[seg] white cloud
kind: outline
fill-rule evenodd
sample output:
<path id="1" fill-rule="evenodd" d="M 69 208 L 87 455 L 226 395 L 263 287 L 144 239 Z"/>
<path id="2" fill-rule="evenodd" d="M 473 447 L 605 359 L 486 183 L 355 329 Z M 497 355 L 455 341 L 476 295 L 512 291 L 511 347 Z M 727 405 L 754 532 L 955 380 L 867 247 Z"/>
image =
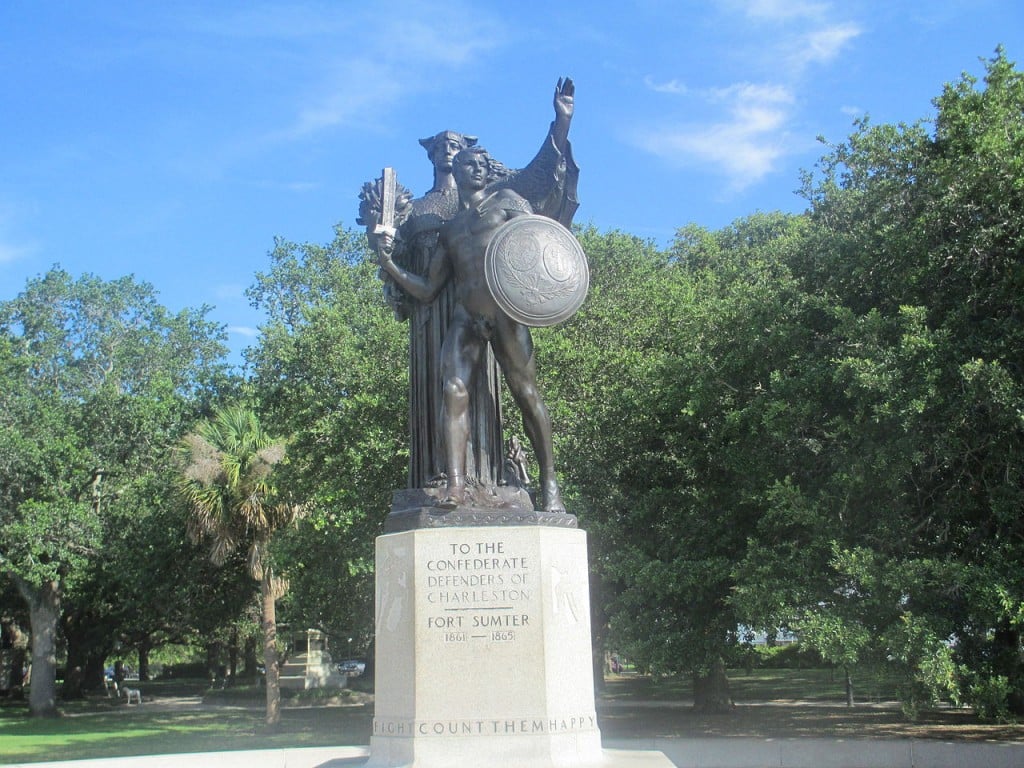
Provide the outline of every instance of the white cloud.
<path id="1" fill-rule="evenodd" d="M 739 5 L 748 17 L 772 21 L 786 21 L 797 18 L 819 18 L 826 12 L 827 7 L 824 3 L 801 0 L 740 0 L 734 5 Z"/>
<path id="2" fill-rule="evenodd" d="M 425 19 L 405 18 L 387 26 L 387 48 L 401 54 L 403 60 L 413 68 L 424 65 L 442 64 L 452 66 L 460 66 L 473 63 L 479 55 L 496 46 L 495 37 L 499 39 L 505 36 L 496 23 L 490 21 L 477 8 L 470 17 L 459 13 L 449 20 L 440 17 L 435 8 Z"/>
<path id="3" fill-rule="evenodd" d="M 673 164 L 708 166 L 722 175 L 734 191 L 750 186 L 778 168 L 782 158 L 803 150 L 804 145 L 790 127 L 796 124 L 802 99 L 797 97 L 807 86 L 807 69 L 832 64 L 862 32 L 861 26 L 838 15 L 846 10 L 826 0 L 719 0 L 719 7 L 731 16 L 729 38 L 721 43 L 732 52 L 740 39 L 754 41 L 739 58 L 764 82 L 742 82 L 722 87 L 688 89 L 676 80 L 655 81 L 649 76 L 644 79 L 645 88 L 656 93 L 687 95 L 704 103 L 691 104 L 687 113 L 702 122 L 664 123 L 655 128 L 644 127 L 635 131 L 631 139 L 639 147 Z"/>
<path id="4" fill-rule="evenodd" d="M 404 88 L 402 81 L 384 70 L 380 64 L 365 60 L 355 60 L 336 64 L 332 72 L 323 78 L 323 83 L 308 97 L 306 106 L 301 107 L 287 135 L 299 137 L 343 124 L 355 119 L 363 119 L 384 105 L 392 103 L 400 98 Z"/>
<path id="5" fill-rule="evenodd" d="M 347 19 L 356 16 L 355 25 L 361 33 L 346 35 L 350 43 L 341 51 L 333 44 L 320 54 L 319 71 L 311 81 L 292 125 L 286 135 L 300 137 L 355 121 L 374 121 L 384 111 L 411 93 L 435 89 L 449 83 L 462 71 L 471 67 L 490 51 L 503 45 L 510 35 L 495 18 L 479 7 L 469 8 L 456 0 L 450 0 L 437 6 L 404 5 L 400 10 L 390 7 L 385 23 L 378 8 L 372 5 L 361 18 L 350 10 L 343 11 Z"/>
<path id="6" fill-rule="evenodd" d="M 711 166 L 727 177 L 733 189 L 742 189 L 758 181 L 774 169 L 777 160 L 788 152 L 785 128 L 794 98 L 792 92 L 783 85 L 739 83 L 726 88 L 714 89 L 705 95 L 709 102 L 726 104 L 728 119 L 707 125 L 672 126 L 642 132 L 635 136 L 635 143 L 644 149 L 670 162 L 681 165 L 693 164 Z"/>
<path id="7" fill-rule="evenodd" d="M 0 242 L 0 264 L 9 263 L 22 259 L 29 255 L 33 249 L 29 247 L 6 242 Z"/>
<path id="8" fill-rule="evenodd" d="M 780 63 L 788 67 L 788 76 L 801 76 L 809 65 L 832 62 L 863 30 L 860 25 L 850 20 L 845 8 L 824 0 L 722 0 L 723 7 L 728 11 L 741 13 L 765 43 L 762 47 L 767 61 L 777 70 Z M 783 76 L 777 72 L 775 76 Z"/>
<path id="9" fill-rule="evenodd" d="M 757 104 L 785 104 L 792 103 L 794 99 L 792 91 L 788 87 L 778 84 L 755 84 L 743 82 L 734 84 L 724 88 L 714 88 L 709 91 L 710 96 L 715 100 L 728 102 L 741 109 L 746 105 Z"/>
<path id="10" fill-rule="evenodd" d="M 227 328 L 228 333 L 243 336 L 247 338 L 254 338 L 259 336 L 259 330 L 248 326 L 235 326 L 229 325 Z"/>
<path id="11" fill-rule="evenodd" d="M 391 105 L 417 92 L 442 87 L 510 37 L 494 13 L 461 0 L 427 3 L 410 0 L 393 0 L 385 7 L 375 4 L 325 3 L 314 0 L 290 2 L 272 0 L 231 10 L 202 9 L 189 14 L 166 12 L 166 24 L 183 29 L 190 48 L 187 66 L 221 66 L 221 58 L 237 63 L 238 57 L 251 57 L 254 44 L 269 52 L 268 57 L 252 64 L 257 68 L 275 60 L 295 71 L 290 103 L 283 105 L 281 128 L 236 142 L 255 147 L 298 139 L 354 122 L 376 124 Z"/>
<path id="12" fill-rule="evenodd" d="M 685 84 L 680 82 L 676 78 L 666 82 L 655 82 L 651 76 L 645 76 L 644 80 L 644 84 L 648 89 L 657 93 L 677 94 L 678 95 L 686 94 L 688 90 Z"/>
<path id="13" fill-rule="evenodd" d="M 660 145 L 659 154 L 666 155 L 673 152 L 678 156 L 688 156 L 703 164 L 714 165 L 728 176 L 734 189 L 742 189 L 759 180 L 773 169 L 775 161 L 784 153 L 782 148 L 768 137 L 760 136 L 736 124 L 719 124 L 700 129 L 663 134 L 651 138 Z"/>
<path id="14" fill-rule="evenodd" d="M 791 59 L 799 69 L 813 63 L 827 63 L 835 59 L 851 40 L 860 35 L 862 31 L 861 27 L 854 23 L 841 23 L 811 30 L 796 42 Z"/>

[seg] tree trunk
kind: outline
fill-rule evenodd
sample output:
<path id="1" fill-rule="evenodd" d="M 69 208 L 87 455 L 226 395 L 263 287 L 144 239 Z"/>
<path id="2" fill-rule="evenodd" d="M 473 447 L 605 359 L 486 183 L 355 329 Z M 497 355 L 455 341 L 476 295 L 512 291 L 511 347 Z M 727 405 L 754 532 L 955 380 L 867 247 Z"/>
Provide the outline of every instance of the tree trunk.
<path id="1" fill-rule="evenodd" d="M 592 568 L 590 578 L 590 599 L 591 609 L 593 678 L 595 691 L 600 694 L 605 688 L 606 656 L 607 652 L 605 646 L 608 625 L 601 592 L 601 582 L 599 577 Z"/>
<path id="2" fill-rule="evenodd" d="M 211 681 L 216 679 L 219 671 L 221 654 L 223 648 L 222 643 L 218 640 L 213 640 L 206 645 L 205 653 L 206 657 L 206 672 Z"/>
<path id="3" fill-rule="evenodd" d="M 2 631 L 3 645 L 11 649 L 8 665 L 6 669 L 0 669 L 0 690 L 10 691 L 14 696 L 20 697 L 21 693 L 29 643 L 29 636 L 13 618 L 5 618 L 2 623 Z"/>
<path id="4" fill-rule="evenodd" d="M 850 672 L 849 667 L 844 667 L 844 668 L 846 699 L 846 705 L 849 709 L 854 707 L 854 694 L 852 682 L 852 678 Z"/>
<path id="5" fill-rule="evenodd" d="M 83 698 L 85 691 L 98 689 L 102 687 L 105 662 L 112 650 L 111 633 L 106 623 L 105 617 L 98 615 L 92 610 L 78 610 L 68 607 L 63 612 L 60 623 L 67 649 L 67 671 L 61 693 L 61 698 L 67 700 Z"/>
<path id="6" fill-rule="evenodd" d="M 239 654 L 239 633 L 237 627 L 233 627 L 231 631 L 229 649 L 229 657 L 228 672 L 229 678 L 232 683 L 236 680 Z"/>
<path id="7" fill-rule="evenodd" d="M 276 596 L 274 590 L 272 569 L 265 567 L 261 584 L 262 612 L 261 619 L 264 641 L 264 661 L 266 680 L 266 725 L 268 729 L 275 729 L 280 723 L 280 702 L 279 663 L 276 642 Z"/>
<path id="8" fill-rule="evenodd" d="M 694 708 L 699 712 L 715 714 L 733 713 L 734 706 L 730 692 L 723 659 L 719 657 L 713 661 L 711 669 L 704 674 L 694 673 L 693 679 L 694 697 Z"/>
<path id="9" fill-rule="evenodd" d="M 39 588 L 15 576 L 19 591 L 29 606 L 32 652 L 29 705 L 30 715 L 34 717 L 56 717 L 58 713 L 56 707 L 56 667 L 57 633 L 61 607 L 60 586 L 58 582 L 46 582 Z"/>
<path id="10" fill-rule="evenodd" d="M 102 688 L 105 674 L 105 669 L 106 661 L 110 653 L 110 648 L 96 649 L 88 655 L 86 665 L 84 669 L 84 685 L 86 690 L 95 691 Z"/>
<path id="11" fill-rule="evenodd" d="M 148 635 L 137 644 L 138 663 L 139 681 L 148 681 L 150 677 L 149 665 L 150 667 L 149 655 L 152 645 L 151 641 Z"/>
<path id="12" fill-rule="evenodd" d="M 66 655 L 65 672 L 60 692 L 61 698 L 66 701 L 84 698 L 83 687 L 86 660 L 85 653 L 85 643 L 78 629 L 78 622 L 68 616 L 74 611 L 65 611 L 61 623 L 61 628 L 66 645 Z"/>
<path id="13" fill-rule="evenodd" d="M 244 674 L 248 679 L 253 680 L 258 677 L 257 667 L 259 662 L 257 653 L 258 637 L 255 635 L 250 635 L 246 637 L 243 648 L 244 668 Z"/>

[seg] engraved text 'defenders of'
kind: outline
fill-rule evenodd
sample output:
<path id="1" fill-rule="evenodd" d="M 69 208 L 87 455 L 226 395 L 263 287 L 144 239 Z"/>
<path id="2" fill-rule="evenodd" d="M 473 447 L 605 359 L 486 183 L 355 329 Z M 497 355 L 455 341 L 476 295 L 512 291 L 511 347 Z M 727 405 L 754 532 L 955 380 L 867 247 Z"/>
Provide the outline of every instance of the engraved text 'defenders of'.
<path id="1" fill-rule="evenodd" d="M 583 303 L 589 287 L 589 268 L 583 249 L 569 230 L 554 220 L 538 215 L 526 215 L 513 218 L 497 229 L 487 247 L 484 266 L 487 285 L 494 300 L 511 318 L 527 326 L 538 327 L 554 325 L 568 319 Z"/>

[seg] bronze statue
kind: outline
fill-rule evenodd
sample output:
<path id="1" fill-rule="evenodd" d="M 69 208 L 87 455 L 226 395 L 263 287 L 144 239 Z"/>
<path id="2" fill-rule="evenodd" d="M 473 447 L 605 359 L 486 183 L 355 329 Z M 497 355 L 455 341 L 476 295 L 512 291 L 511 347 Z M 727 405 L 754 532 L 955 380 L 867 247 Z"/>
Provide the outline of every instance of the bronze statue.
<path id="1" fill-rule="evenodd" d="M 414 301 L 389 280 L 385 285 L 386 294 L 400 319 L 408 319 L 410 340 L 410 394 L 409 398 L 410 440 L 409 488 L 427 487 L 443 483 L 446 471 L 440 427 L 441 396 L 440 353 L 454 307 L 452 290 L 446 287 L 434 301 L 425 303 Z M 452 159 L 458 151 L 476 143 L 477 138 L 450 131 L 420 140 L 434 168 L 434 183 L 430 191 L 413 201 L 408 215 L 398 228 L 396 262 L 418 274 L 427 273 L 441 225 L 452 218 L 458 209 L 458 195 L 452 173 Z M 500 379 L 493 355 L 489 355 L 474 386 L 472 422 L 468 456 L 468 474 L 482 485 L 489 486 L 502 482 L 500 455 L 502 441 L 500 403 Z"/>
<path id="2" fill-rule="evenodd" d="M 540 464 L 543 504 L 547 511 L 564 512 L 554 473 L 549 420 L 536 388 L 529 330 L 505 316 L 489 299 L 481 270 L 487 244 L 496 227 L 514 215 L 536 211 L 568 226 L 577 207 L 575 189 L 578 174 L 567 137 L 573 111 L 574 87 L 569 79 L 559 80 L 554 97 L 555 119 L 536 158 L 521 171 L 510 171 L 481 151 L 472 151 L 477 138 L 449 131 L 421 140 L 434 166 L 434 186 L 425 196 L 409 202 L 410 194 L 386 175 L 374 185 L 364 185 L 360 222 L 375 227 L 367 233 L 378 251 L 387 293 L 398 317 L 410 320 L 410 488 L 446 485 L 445 508 L 462 503 L 467 485 L 488 487 L 521 482 L 517 473 L 508 473 L 503 453 L 497 357 L 513 395 L 524 414 L 524 425 Z M 486 218 L 470 212 L 486 196 Z M 461 158 L 461 166 L 452 167 L 455 155 Z"/>

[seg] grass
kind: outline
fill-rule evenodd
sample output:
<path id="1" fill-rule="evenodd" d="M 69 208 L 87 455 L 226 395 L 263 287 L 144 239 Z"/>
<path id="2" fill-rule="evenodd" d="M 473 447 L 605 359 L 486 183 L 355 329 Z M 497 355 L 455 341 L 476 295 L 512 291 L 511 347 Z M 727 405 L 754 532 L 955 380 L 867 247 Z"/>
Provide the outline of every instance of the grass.
<path id="1" fill-rule="evenodd" d="M 116 757 L 151 754 L 368 744 L 372 725 L 372 706 L 304 706 L 300 697 L 282 712 L 281 725 L 271 733 L 264 728 L 263 689 L 251 688 L 240 692 L 217 704 L 204 704 L 197 709 L 194 697 L 202 693 L 204 685 L 141 683 L 144 699 L 149 706 L 129 706 L 124 702 L 100 696 L 61 704 L 62 717 L 50 719 L 29 719 L 25 704 L 9 703 L 0 708 L 0 764 L 23 762 Z M 183 697 L 193 697 L 182 705 Z"/>
<path id="2" fill-rule="evenodd" d="M 270 734 L 263 729 L 263 689 L 253 687 L 206 692 L 204 683 L 140 683 L 146 705 L 128 707 L 124 702 L 99 696 L 62 705 L 62 718 L 30 720 L 25 703 L 8 702 L 0 706 L 0 764 L 10 763 L 209 751 L 369 744 L 372 725 L 372 703 L 350 705 L 351 700 L 365 701 L 364 693 L 325 700 L 313 693 L 287 698 L 280 728 Z M 1024 741 L 1024 725 L 981 724 L 969 711 L 948 709 L 925 713 L 917 722 L 907 722 L 896 706 L 870 704 L 895 698 L 894 684 L 881 677 L 854 678 L 859 706 L 851 710 L 841 706 L 845 699 L 841 675 L 824 670 L 731 670 L 729 683 L 737 706 L 731 715 L 701 715 L 688 706 L 691 694 L 688 678 L 653 679 L 635 675 L 611 675 L 598 701 L 599 722 L 604 738 L 727 736 L 763 737 L 934 738 L 970 741 Z M 206 694 L 203 705 L 196 698 Z"/>
<path id="3" fill-rule="evenodd" d="M 325 746 L 344 744 L 365 744 L 369 742 L 372 712 L 365 708 L 324 707 L 283 712 L 280 727 L 273 733 L 264 732 L 262 712 L 246 710 L 176 711 L 155 712 L 119 711 L 42 720 L 5 716 L 0 717 L 0 741 L 3 745 L 0 763 L 115 757 L 150 754 Z"/>
<path id="4" fill-rule="evenodd" d="M 731 695 L 736 702 L 810 702 L 814 703 L 845 702 L 845 682 L 841 671 L 815 668 L 798 670 L 780 669 L 730 670 L 728 674 Z M 611 676 L 606 683 L 605 695 L 614 700 L 674 701 L 692 699 L 692 686 L 689 676 L 658 678 L 628 675 Z M 876 670 L 853 676 L 854 700 L 860 704 L 894 700 L 898 699 L 895 681 Z"/>
<path id="5" fill-rule="evenodd" d="M 905 720 L 898 708 L 861 706 L 853 709 L 833 705 L 811 704 L 784 706 L 765 704 L 738 704 L 731 714 L 711 715 L 696 712 L 691 708 L 672 707 L 668 701 L 652 706 L 599 706 L 599 721 L 603 738 L 661 737 L 668 738 L 727 737 L 766 738 L 930 739 L 950 741 L 1024 742 L 1024 726 L 982 723 L 969 711 L 945 709 L 927 712 L 913 722 Z"/>
<path id="6" fill-rule="evenodd" d="M 896 680 L 877 670 L 865 671 L 853 676 L 856 707 L 847 709 L 843 673 L 826 669 L 729 670 L 730 691 L 736 706 L 729 715 L 700 714 L 687 705 L 692 701 L 691 681 L 687 676 L 660 678 L 632 675 L 611 675 L 597 704 L 602 735 L 607 738 L 629 738 L 635 736 L 681 738 L 706 736 L 780 738 L 807 737 L 939 739 L 965 741 L 1024 741 L 1024 725 L 984 723 L 970 711 L 948 707 L 924 712 L 915 721 L 908 721 L 897 704 Z"/>

